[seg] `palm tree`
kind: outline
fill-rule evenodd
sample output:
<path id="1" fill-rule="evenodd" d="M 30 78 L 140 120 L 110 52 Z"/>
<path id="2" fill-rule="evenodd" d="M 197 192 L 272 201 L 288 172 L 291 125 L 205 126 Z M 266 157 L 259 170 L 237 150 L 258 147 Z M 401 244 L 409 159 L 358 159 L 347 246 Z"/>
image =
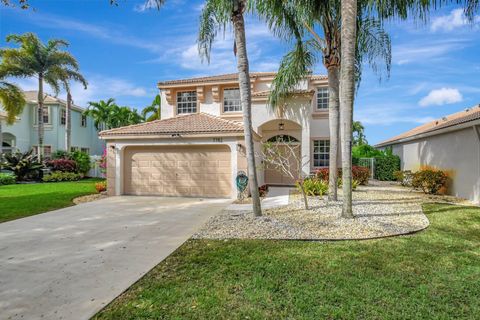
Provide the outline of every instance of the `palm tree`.
<path id="1" fill-rule="evenodd" d="M 298 83 L 310 74 L 316 63 L 318 54 L 322 55 L 322 62 L 328 73 L 329 101 L 330 152 L 329 171 L 329 199 L 337 201 L 337 171 L 339 140 L 339 72 L 341 61 L 340 53 L 341 45 L 340 37 L 341 23 L 340 13 L 341 7 L 339 2 L 334 0 L 320 1 L 301 1 L 287 2 L 280 0 L 272 0 L 266 5 L 257 6 L 258 11 L 267 21 L 273 31 L 286 39 L 295 38 L 294 48 L 283 58 L 278 72 L 273 83 L 273 89 L 268 100 L 272 107 L 282 104 L 284 100 Z M 390 39 L 383 29 L 379 21 L 368 17 L 364 13 L 357 15 L 357 24 L 362 27 L 362 32 L 358 34 L 356 43 L 360 53 L 356 57 L 356 73 L 357 85 L 360 81 L 362 60 L 367 60 L 375 72 L 381 70 L 377 64 L 380 60 L 384 62 L 388 74 L 390 69 L 391 57 L 391 50 Z M 323 33 L 323 39 L 315 30 L 315 25 L 319 25 Z M 363 1 L 362 5 L 367 7 L 367 1 Z"/>
<path id="2" fill-rule="evenodd" d="M 112 97 L 106 101 L 102 100 L 98 102 L 88 102 L 88 107 L 84 114 L 84 115 L 92 117 L 94 121 L 94 125 L 97 130 L 108 129 L 113 128 L 112 123 L 113 122 L 112 117 L 112 111 L 115 105 L 116 107 L 115 101 Z"/>
<path id="3" fill-rule="evenodd" d="M 71 94 L 70 81 L 72 80 L 80 82 L 83 86 L 86 91 L 87 87 L 87 82 L 85 78 L 78 72 L 74 70 L 65 69 L 60 71 L 60 80 L 67 94 L 66 116 L 65 127 L 65 150 L 68 151 L 70 150 L 71 138 L 71 116 L 72 98 Z"/>
<path id="4" fill-rule="evenodd" d="M 145 107 L 142 111 L 142 114 L 144 121 L 148 122 L 161 119 L 161 99 L 160 95 L 156 95 L 155 99 L 153 101 L 150 106 Z"/>
<path id="5" fill-rule="evenodd" d="M 250 191 L 253 201 L 253 211 L 255 216 L 262 216 L 261 207 L 259 194 L 252 131 L 253 133 L 251 113 L 251 89 L 249 71 L 249 65 L 246 44 L 246 38 L 244 16 L 247 6 L 247 0 L 207 0 L 202 11 L 198 43 L 200 55 L 209 61 L 211 48 L 213 42 L 218 32 L 231 22 L 233 26 L 234 34 L 234 52 L 237 56 L 237 65 L 240 96 L 243 113 L 244 134 L 245 138 Z"/>
<path id="6" fill-rule="evenodd" d="M 358 146 L 368 144 L 364 131 L 365 129 L 363 125 L 360 121 L 354 121 L 352 126 L 353 140 L 353 146 Z"/>
<path id="7" fill-rule="evenodd" d="M 7 42 L 12 42 L 19 45 L 19 48 L 4 48 L 0 49 L 0 56 L 2 60 L 0 67 L 0 74 L 7 76 L 19 77 L 23 78 L 30 77 L 36 77 L 38 80 L 38 103 L 37 114 L 38 136 L 38 150 L 39 160 L 41 160 L 43 155 L 44 127 L 43 119 L 44 105 L 44 83 L 48 83 L 57 95 L 60 90 L 61 77 L 65 69 L 78 71 L 78 64 L 76 59 L 69 53 L 60 49 L 69 45 L 67 41 L 55 39 L 49 40 L 46 44 L 42 43 L 38 37 L 32 33 L 26 33 L 22 35 L 10 35 L 6 37 Z"/>
<path id="8" fill-rule="evenodd" d="M 22 113 L 26 102 L 23 92 L 20 88 L 15 85 L 2 80 L 0 80 L 0 98 L 1 106 L 0 111 L 3 109 L 6 113 L 6 124 L 13 124 L 15 120 L 16 116 Z M 3 144 L 2 121 L 2 115 L 0 115 L 0 162 L 1 162 L 3 151 Z"/>

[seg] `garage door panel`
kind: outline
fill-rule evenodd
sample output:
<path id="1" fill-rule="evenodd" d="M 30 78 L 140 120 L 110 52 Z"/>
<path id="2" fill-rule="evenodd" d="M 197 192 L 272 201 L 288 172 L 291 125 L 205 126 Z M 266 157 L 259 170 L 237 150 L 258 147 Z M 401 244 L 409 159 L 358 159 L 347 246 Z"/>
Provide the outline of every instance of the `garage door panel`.
<path id="1" fill-rule="evenodd" d="M 225 146 L 173 146 L 171 147 L 128 147 L 125 151 L 124 180 L 124 192 L 128 194 L 147 195 L 186 196 L 230 197 L 231 192 L 231 157 L 230 150 Z"/>

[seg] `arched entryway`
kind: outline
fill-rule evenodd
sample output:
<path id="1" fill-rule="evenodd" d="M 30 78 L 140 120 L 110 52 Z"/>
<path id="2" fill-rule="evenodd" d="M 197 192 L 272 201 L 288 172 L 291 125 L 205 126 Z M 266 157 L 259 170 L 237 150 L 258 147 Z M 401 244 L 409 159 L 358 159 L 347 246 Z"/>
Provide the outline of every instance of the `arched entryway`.
<path id="1" fill-rule="evenodd" d="M 3 140 L 2 147 L 2 151 L 6 153 L 11 152 L 12 152 L 16 145 L 16 137 L 12 134 L 7 132 L 3 132 L 5 133 L 2 133 L 2 142 Z"/>
<path id="2" fill-rule="evenodd" d="M 285 150 L 285 154 L 290 154 L 289 150 L 294 151 L 289 160 L 290 168 L 298 174 L 301 168 L 297 164 L 296 158 L 301 160 L 301 126 L 294 121 L 282 119 L 276 119 L 265 123 L 259 127 L 259 131 L 262 136 L 264 142 L 273 143 L 281 150 Z M 274 167 L 265 162 L 264 171 L 264 175 L 265 183 L 269 185 L 295 185 L 295 179 L 293 179 L 289 176 L 284 174 Z"/>

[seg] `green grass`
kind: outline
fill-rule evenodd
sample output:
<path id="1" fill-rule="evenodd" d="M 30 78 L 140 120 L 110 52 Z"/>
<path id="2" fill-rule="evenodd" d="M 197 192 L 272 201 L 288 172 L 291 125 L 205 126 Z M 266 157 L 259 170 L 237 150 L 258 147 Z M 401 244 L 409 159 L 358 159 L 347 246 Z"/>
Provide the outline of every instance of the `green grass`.
<path id="1" fill-rule="evenodd" d="M 0 222 L 4 222 L 45 212 L 73 205 L 72 199 L 79 196 L 91 194 L 96 192 L 94 184 L 101 179 L 86 179 L 81 181 L 71 182 L 43 183 L 33 184 L 17 184 L 0 186 Z"/>
<path id="2" fill-rule="evenodd" d="M 428 203 L 423 208 L 432 224 L 426 231 L 409 236 L 378 240 L 334 242 L 268 241 L 189 241 L 98 314 L 93 319 L 343 319 L 477 319 L 480 314 L 480 208 Z"/>

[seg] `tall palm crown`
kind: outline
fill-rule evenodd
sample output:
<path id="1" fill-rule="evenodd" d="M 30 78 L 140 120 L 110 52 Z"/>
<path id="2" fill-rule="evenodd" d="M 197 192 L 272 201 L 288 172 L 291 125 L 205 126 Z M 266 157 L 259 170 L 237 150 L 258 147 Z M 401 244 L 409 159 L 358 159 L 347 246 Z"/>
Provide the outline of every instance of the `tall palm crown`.
<path id="1" fill-rule="evenodd" d="M 160 95 L 156 95 L 155 99 L 153 100 L 151 105 L 146 107 L 142 110 L 142 114 L 144 121 L 148 122 L 161 119 L 161 99 Z"/>
<path id="2" fill-rule="evenodd" d="M 6 120 L 7 124 L 13 124 L 15 120 L 15 117 L 22 113 L 23 110 L 26 103 L 25 97 L 21 89 L 15 85 L 8 82 L 2 80 L 0 83 L 0 96 L 1 108 L 6 112 L 7 116 Z"/>
<path id="3" fill-rule="evenodd" d="M 44 82 L 48 84 L 54 90 L 55 94 L 59 94 L 61 82 L 70 76 L 77 77 L 77 73 L 79 68 L 78 63 L 72 55 L 62 49 L 68 46 L 68 42 L 56 39 L 49 40 L 46 44 L 42 43 L 38 37 L 32 33 L 26 33 L 22 35 L 11 35 L 7 36 L 7 41 L 19 45 L 19 48 L 4 48 L 0 49 L 0 57 L 2 60 L 0 66 L 0 74 L 3 76 L 19 77 L 21 78 L 34 77 L 38 78 L 38 104 L 37 113 L 38 135 L 38 151 L 40 161 L 43 155 L 43 141 L 44 135 L 43 112 L 44 101 L 45 97 L 43 88 Z"/>
<path id="4" fill-rule="evenodd" d="M 106 126 L 106 130 L 107 129 L 113 128 L 112 123 L 112 112 L 113 108 L 116 104 L 114 99 L 110 97 L 107 101 L 101 100 L 97 102 L 88 102 L 88 107 L 84 114 L 92 117 L 94 121 L 94 125 L 97 130 L 101 129 L 102 124 Z"/>

